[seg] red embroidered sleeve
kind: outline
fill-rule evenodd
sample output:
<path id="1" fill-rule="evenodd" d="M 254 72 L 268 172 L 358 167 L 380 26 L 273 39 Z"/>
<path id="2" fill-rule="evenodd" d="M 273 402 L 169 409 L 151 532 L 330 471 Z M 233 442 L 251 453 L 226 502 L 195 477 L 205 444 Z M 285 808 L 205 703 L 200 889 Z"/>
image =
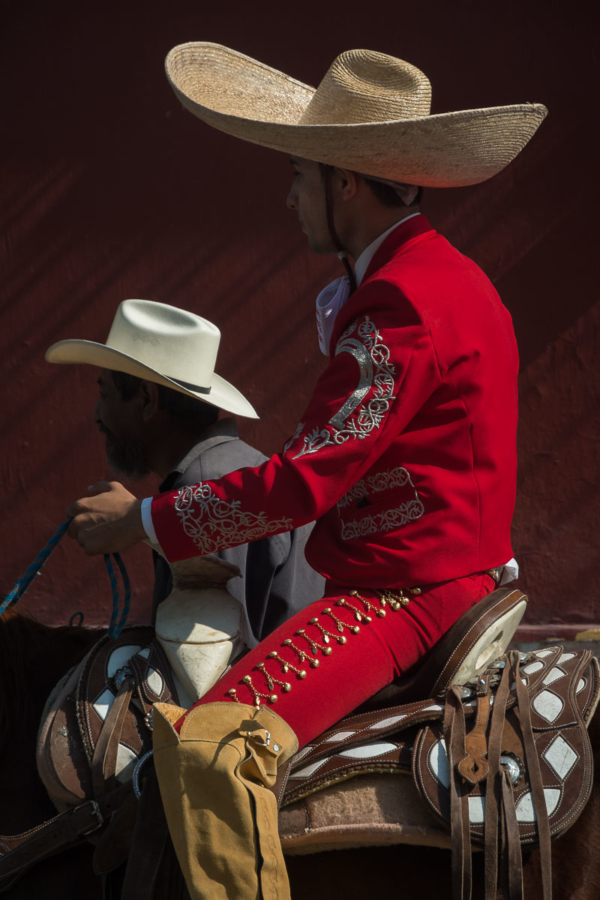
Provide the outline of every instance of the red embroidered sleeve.
<path id="1" fill-rule="evenodd" d="M 441 381 L 428 331 L 405 300 L 390 309 L 389 285 L 385 304 L 368 304 L 369 312 L 358 317 L 339 338 L 333 359 L 319 380 L 299 427 L 282 451 L 257 468 L 244 468 L 220 479 L 164 493 L 153 499 L 152 518 L 159 542 L 170 562 L 204 554 L 295 528 L 322 516 L 362 477 L 416 413 Z M 385 285 L 368 286 L 375 300 Z"/>

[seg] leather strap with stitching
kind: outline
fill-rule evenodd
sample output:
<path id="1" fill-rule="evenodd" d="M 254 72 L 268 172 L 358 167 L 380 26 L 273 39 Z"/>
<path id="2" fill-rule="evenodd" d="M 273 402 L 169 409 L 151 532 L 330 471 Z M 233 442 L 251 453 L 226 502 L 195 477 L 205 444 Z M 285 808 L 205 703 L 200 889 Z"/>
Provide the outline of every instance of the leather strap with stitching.
<path id="1" fill-rule="evenodd" d="M 462 702 L 462 688 L 454 686 L 447 692 L 443 724 L 443 729 L 450 774 L 449 784 L 450 794 L 450 818 L 452 849 L 452 879 L 453 897 L 462 900 L 471 900 L 471 864 L 469 816 L 467 791 L 459 775 L 458 764 L 466 755 L 465 743 L 466 731 L 464 709 Z"/>
<path id="2" fill-rule="evenodd" d="M 540 859 L 542 879 L 542 900 L 550 900 L 552 892 L 551 861 L 551 836 L 549 820 L 538 754 L 536 748 L 532 726 L 529 696 L 528 692 L 519 672 L 519 655 L 517 651 L 510 651 L 509 656 L 516 687 L 516 693 L 525 755 L 536 819 L 540 852 Z"/>
<path id="3" fill-rule="evenodd" d="M 108 712 L 94 750 L 91 767 L 93 792 L 96 799 L 108 794 L 114 787 L 117 756 L 119 744 L 129 707 L 134 685 L 133 678 L 126 677 Z"/>
<path id="4" fill-rule="evenodd" d="M 488 745 L 488 772 L 486 780 L 485 823 L 484 831 L 485 847 L 484 859 L 485 881 L 485 900 L 496 900 L 498 873 L 498 832 L 500 801 L 498 780 L 500 772 L 500 759 L 507 703 L 510 693 L 510 667 L 506 664 L 500 683 L 496 692 L 491 717 Z"/>
<path id="5" fill-rule="evenodd" d="M 37 827 L 21 834 L 8 837 L 0 835 L 0 853 L 4 850 L 4 855 L 0 856 L 0 891 L 6 890 L 29 867 L 39 861 L 85 840 L 88 836 L 102 827 L 107 819 L 123 804 L 132 791 L 131 783 L 119 787 L 104 797 L 96 801 L 88 801 L 64 813 L 58 815 Z"/>

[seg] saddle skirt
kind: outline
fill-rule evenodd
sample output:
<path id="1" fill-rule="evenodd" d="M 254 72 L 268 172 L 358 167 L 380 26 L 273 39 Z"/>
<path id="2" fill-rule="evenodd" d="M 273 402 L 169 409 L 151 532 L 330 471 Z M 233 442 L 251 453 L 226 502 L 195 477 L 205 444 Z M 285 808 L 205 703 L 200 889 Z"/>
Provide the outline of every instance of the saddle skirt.
<path id="1" fill-rule="evenodd" d="M 567 652 L 558 646 L 527 654 L 512 653 L 493 662 L 488 670 L 470 683 L 436 698 L 347 717 L 290 760 L 286 783 L 281 784 L 280 834 L 285 854 L 296 855 L 329 850 L 405 843 L 451 848 L 454 842 L 447 829 L 452 817 L 452 781 L 459 781 L 459 803 L 464 804 L 468 818 L 467 829 L 473 844 L 483 844 L 487 788 L 490 784 L 489 771 L 475 772 L 472 784 L 460 776 L 461 762 L 469 758 L 469 735 L 483 735 L 483 766 L 493 754 L 490 737 L 494 707 L 503 683 L 505 708 L 498 710 L 500 771 L 506 769 L 511 775 L 511 799 L 520 843 L 538 841 L 538 811 L 532 789 L 532 768 L 539 767 L 543 800 L 551 837 L 558 836 L 576 820 L 590 796 L 593 771 L 592 753 L 587 729 L 598 703 L 600 692 L 599 662 L 589 651 Z M 453 698 L 466 724 L 459 746 L 448 730 L 448 710 Z M 535 750 L 527 754 L 520 725 L 528 707 Z M 480 714 L 487 696 L 487 716 Z M 523 690 L 517 688 L 516 672 Z M 473 777 L 472 767 L 464 770 Z"/>
<path id="2" fill-rule="evenodd" d="M 95 799 L 111 790 L 117 782 L 123 784 L 131 780 L 136 763 L 151 747 L 151 723 L 152 707 L 155 702 L 178 703 L 177 690 L 164 652 L 151 627 L 135 626 L 124 630 L 115 642 L 106 636 L 93 646 L 85 658 L 59 682 L 47 701 L 38 735 L 37 754 L 38 772 L 55 806 L 61 812 L 86 800 Z"/>

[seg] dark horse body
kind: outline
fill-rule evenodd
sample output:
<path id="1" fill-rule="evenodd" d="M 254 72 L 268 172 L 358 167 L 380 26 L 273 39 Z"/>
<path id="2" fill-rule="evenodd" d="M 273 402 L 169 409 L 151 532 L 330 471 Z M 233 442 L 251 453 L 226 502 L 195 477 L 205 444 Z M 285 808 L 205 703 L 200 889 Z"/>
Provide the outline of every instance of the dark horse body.
<path id="1" fill-rule="evenodd" d="M 13 834 L 30 829 L 56 813 L 36 772 L 35 749 L 37 731 L 46 697 L 65 672 L 79 661 L 101 633 L 80 627 L 49 628 L 10 610 L 0 621 L 0 834 Z M 424 898 L 451 897 L 450 853 L 423 847 L 401 846 L 332 852 L 287 859 L 293 900 L 316 900 L 320 897 L 361 900 L 375 889 L 379 896 Z M 553 844 L 553 900 L 597 900 L 600 894 L 600 713 L 591 722 L 590 729 L 596 774 L 590 801 L 575 825 Z M 45 861 L 27 872 L 4 896 L 9 900 L 101 900 L 103 886 L 92 870 L 93 847 L 87 843 Z M 525 896 L 530 900 L 539 897 L 539 864 L 536 850 L 524 854 Z M 475 854 L 473 898 L 483 897 L 481 861 Z"/>

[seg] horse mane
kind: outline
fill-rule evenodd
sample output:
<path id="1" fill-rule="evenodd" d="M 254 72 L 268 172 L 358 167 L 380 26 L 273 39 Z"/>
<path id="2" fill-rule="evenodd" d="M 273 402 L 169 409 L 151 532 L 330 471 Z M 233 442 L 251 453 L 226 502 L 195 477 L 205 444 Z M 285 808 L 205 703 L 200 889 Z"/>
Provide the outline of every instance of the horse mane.
<path id="1" fill-rule="evenodd" d="M 29 724 L 37 727 L 43 706 L 51 690 L 68 669 L 79 661 L 93 642 L 98 641 L 101 631 L 77 626 L 65 626 L 53 627 L 42 624 L 28 615 L 19 612 L 11 606 L 0 618 L 0 736 L 0 746 L 18 722 L 19 731 Z"/>

